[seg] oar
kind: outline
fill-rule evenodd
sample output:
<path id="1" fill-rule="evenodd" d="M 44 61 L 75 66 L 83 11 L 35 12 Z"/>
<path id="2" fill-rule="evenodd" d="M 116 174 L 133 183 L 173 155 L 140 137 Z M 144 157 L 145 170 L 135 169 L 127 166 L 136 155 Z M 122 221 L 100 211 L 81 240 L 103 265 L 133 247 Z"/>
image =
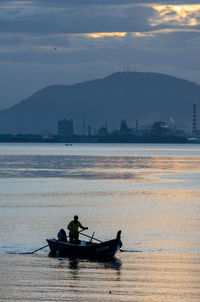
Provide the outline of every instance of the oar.
<path id="1" fill-rule="evenodd" d="M 92 234 L 90 242 L 92 242 L 92 240 L 94 237 L 95 232 L 92 233 L 94 234 Z"/>
<path id="2" fill-rule="evenodd" d="M 35 250 L 31 252 L 20 253 L 23 254 L 32 254 L 38 251 L 43 249 L 48 246 L 48 244 Z"/>
<path id="3" fill-rule="evenodd" d="M 93 239 L 97 241 L 102 243 L 103 241 L 100 240 L 94 237 L 92 237 L 81 232 L 80 233 L 80 234 L 91 239 Z"/>
<path id="4" fill-rule="evenodd" d="M 102 243 L 104 242 L 94 237 L 92 237 L 81 232 L 80 234 L 82 234 L 82 235 L 91 239 L 91 238 L 101 243 Z M 123 252 L 126 250 L 120 249 L 119 250 L 119 251 Z"/>

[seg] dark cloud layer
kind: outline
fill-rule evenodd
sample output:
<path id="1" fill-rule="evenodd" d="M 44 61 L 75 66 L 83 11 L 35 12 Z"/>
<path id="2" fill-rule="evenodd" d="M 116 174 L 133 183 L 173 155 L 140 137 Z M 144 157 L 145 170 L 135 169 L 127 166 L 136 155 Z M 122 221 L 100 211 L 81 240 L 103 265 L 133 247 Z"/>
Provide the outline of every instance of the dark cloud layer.
<path id="1" fill-rule="evenodd" d="M 56 34 L 63 33 L 68 34 L 97 32 L 140 31 L 150 30 L 147 20 L 148 16 L 152 15 L 153 11 L 151 7 L 143 7 L 135 5 L 109 6 L 108 3 L 106 6 L 102 5 L 95 6 L 93 3 L 91 6 L 86 5 L 82 6 L 71 6 L 45 7 L 40 8 L 36 6 L 30 7 L 22 7 L 20 11 L 18 8 L 10 8 L 0 12 L 0 33 L 13 33 L 36 34 Z"/>

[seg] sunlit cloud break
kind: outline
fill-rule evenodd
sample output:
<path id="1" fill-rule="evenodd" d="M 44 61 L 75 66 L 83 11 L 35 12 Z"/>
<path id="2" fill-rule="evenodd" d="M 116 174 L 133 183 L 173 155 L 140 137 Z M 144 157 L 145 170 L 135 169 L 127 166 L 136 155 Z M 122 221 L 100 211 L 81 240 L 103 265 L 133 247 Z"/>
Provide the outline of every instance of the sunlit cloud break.
<path id="1" fill-rule="evenodd" d="M 150 19 L 150 22 L 151 26 L 157 26 L 163 24 L 169 23 L 173 25 L 190 26 L 195 26 L 200 25 L 200 4 L 195 4 L 197 5 L 153 5 L 152 7 L 157 13 L 158 11 L 158 15 Z"/>
<path id="2" fill-rule="evenodd" d="M 113 37 L 125 37 L 127 33 L 128 32 L 113 32 L 111 33 L 91 33 L 85 34 L 83 35 L 91 38 L 98 38 Z"/>

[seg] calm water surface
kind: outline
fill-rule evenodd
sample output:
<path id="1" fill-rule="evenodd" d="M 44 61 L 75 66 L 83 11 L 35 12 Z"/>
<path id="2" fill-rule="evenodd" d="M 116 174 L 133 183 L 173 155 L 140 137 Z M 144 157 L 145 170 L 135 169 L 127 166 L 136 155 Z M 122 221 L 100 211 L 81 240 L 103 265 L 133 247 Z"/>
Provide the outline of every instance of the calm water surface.
<path id="1" fill-rule="evenodd" d="M 200 145 L 157 145 L 135 144 L 131 145 L 77 144 L 68 147 L 63 144 L 0 144 L 0 301 L 126 301 L 181 302 L 200 301 L 200 163 Z M 112 262 L 95 262 L 78 259 L 49 258 L 47 248 L 33 255 L 24 255 L 23 252 L 29 252 L 46 244 L 45 238 L 55 237 L 61 227 L 65 228 L 74 215 L 78 214 L 82 223 L 90 228 L 86 233 L 90 235 L 95 231 L 95 237 L 102 240 L 114 238 L 118 230 L 122 230 L 123 249 L 127 252 L 118 253 Z"/>

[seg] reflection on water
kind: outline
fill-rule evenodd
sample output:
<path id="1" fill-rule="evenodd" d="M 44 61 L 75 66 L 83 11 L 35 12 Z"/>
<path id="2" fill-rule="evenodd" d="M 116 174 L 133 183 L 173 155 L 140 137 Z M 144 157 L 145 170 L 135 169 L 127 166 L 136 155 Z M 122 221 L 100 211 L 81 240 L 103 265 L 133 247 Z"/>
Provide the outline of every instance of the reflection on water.
<path id="1" fill-rule="evenodd" d="M 116 257 L 115 257 L 112 259 L 89 259 L 71 258 L 73 257 L 67 259 L 63 258 L 60 258 L 58 259 L 60 268 L 61 267 L 64 268 L 66 267 L 66 261 L 69 268 L 76 271 L 79 270 L 80 263 L 86 263 L 90 262 L 90 264 L 93 263 L 94 265 L 98 265 L 98 267 L 101 267 L 107 269 L 113 269 L 119 271 L 122 263 L 121 260 Z"/>
<path id="2" fill-rule="evenodd" d="M 20 155 L 16 156 L 8 155 L 10 156 L 0 155 L 0 178 L 6 178 L 15 177 L 13 178 L 29 177 L 33 178 L 38 177 L 48 178 L 49 177 L 56 177 L 92 179 L 131 179 L 141 181 L 144 177 L 147 182 L 147 176 L 174 173 L 172 174 L 181 173 L 190 173 L 190 171 L 199 171 L 200 163 L 200 157 L 178 157 L 144 156 L 86 156 L 42 156 Z"/>
<path id="3" fill-rule="evenodd" d="M 199 253 L 175 253 L 160 252 L 156 253 L 126 253 L 118 254 L 122 263 L 119 270 L 117 264 L 101 263 L 93 261 L 57 259 L 41 256 L 17 256 L 13 257 L 6 255 L 2 255 L 1 262 L 1 269 L 4 273 L 3 277 L 3 281 L 0 286 L 2 301 L 77 301 L 83 302 L 90 301 L 139 301 L 172 302 L 198 302 L 200 295 L 199 275 L 200 269 L 200 258 Z"/>
<path id="4" fill-rule="evenodd" d="M 199 188 L 200 170 L 200 146 L 129 146 L 122 145 L 108 146 L 70 146 L 67 150 L 60 146 L 50 145 L 25 145 L 1 145 L 0 166 L 0 272 L 1 276 L 0 287 L 0 301 L 57 301 L 92 302 L 96 301 L 181 302 L 200 302 L 200 210 L 200 192 Z M 78 215 L 82 223 L 89 227 L 88 236 L 95 230 L 95 237 L 103 241 L 114 238 L 118 230 L 122 229 L 123 249 L 131 252 L 119 252 L 113 261 L 92 261 L 81 259 L 56 258 L 48 257 L 49 249 L 46 248 L 33 255 L 18 255 L 13 253 L 30 252 L 45 245 L 45 238 L 55 237 L 60 228 L 66 228 L 74 214 Z"/>

